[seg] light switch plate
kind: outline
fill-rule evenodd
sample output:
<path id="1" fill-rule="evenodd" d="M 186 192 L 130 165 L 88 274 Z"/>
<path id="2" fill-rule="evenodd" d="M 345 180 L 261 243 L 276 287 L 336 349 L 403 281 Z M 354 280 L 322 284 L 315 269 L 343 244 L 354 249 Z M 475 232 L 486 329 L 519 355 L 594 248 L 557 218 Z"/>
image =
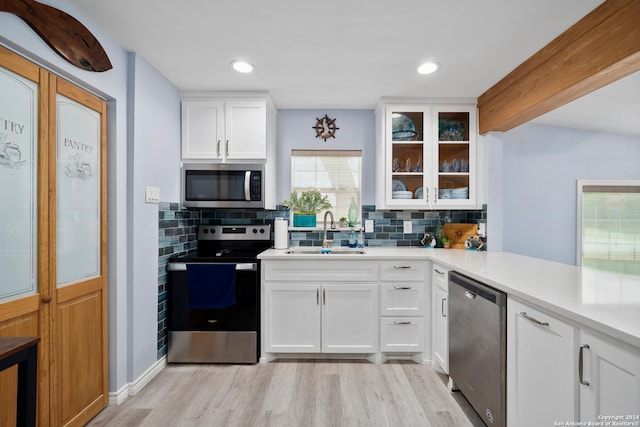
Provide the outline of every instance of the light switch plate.
<path id="1" fill-rule="evenodd" d="M 408 233 L 412 233 L 412 221 L 408 220 L 404 220 L 406 221 L 403 221 L 403 229 L 405 234 Z"/>
<path id="2" fill-rule="evenodd" d="M 374 220 L 372 219 L 369 219 L 365 220 L 365 232 L 368 233 L 373 233 L 374 231 Z"/>
<path id="3" fill-rule="evenodd" d="M 158 204 L 160 200 L 160 190 L 158 187 L 146 186 L 145 191 L 145 202 L 148 203 L 154 204 Z"/>

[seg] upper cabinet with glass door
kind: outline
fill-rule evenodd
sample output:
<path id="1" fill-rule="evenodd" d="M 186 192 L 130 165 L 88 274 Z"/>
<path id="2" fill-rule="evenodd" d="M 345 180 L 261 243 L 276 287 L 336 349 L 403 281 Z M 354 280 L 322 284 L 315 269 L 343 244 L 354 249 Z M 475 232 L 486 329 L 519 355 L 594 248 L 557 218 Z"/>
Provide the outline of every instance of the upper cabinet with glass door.
<path id="1" fill-rule="evenodd" d="M 436 164 L 435 175 L 433 181 L 433 196 L 430 202 L 438 207 L 475 207 L 476 201 L 476 180 L 477 172 L 476 151 L 477 147 L 476 138 L 476 106 L 452 105 L 435 105 L 433 109 L 432 117 L 435 125 L 433 137 L 434 142 L 434 156 Z"/>
<path id="2" fill-rule="evenodd" d="M 475 105 L 391 104 L 383 104 L 378 111 L 378 138 L 377 165 L 380 176 L 376 185 L 376 204 L 382 208 L 431 209 L 475 207 L 476 139 L 476 118 Z"/>

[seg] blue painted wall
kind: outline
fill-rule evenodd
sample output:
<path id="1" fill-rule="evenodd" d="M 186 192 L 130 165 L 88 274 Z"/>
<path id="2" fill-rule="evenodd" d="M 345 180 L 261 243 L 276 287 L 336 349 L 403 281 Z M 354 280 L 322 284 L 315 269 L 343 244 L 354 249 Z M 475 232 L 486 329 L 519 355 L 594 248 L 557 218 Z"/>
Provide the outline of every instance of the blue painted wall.
<path id="1" fill-rule="evenodd" d="M 329 109 L 323 110 L 302 109 L 300 110 L 278 110 L 277 119 L 277 163 L 278 167 L 276 201 L 278 205 L 288 198 L 291 191 L 291 149 L 338 150 L 362 150 L 363 161 L 362 192 L 362 205 L 375 204 L 375 119 L 374 110 L 333 110 Z M 336 121 L 337 130 L 334 138 L 330 138 L 325 141 L 321 138 L 316 138 L 316 131 L 312 128 L 316 123 L 316 118 L 322 118 L 326 114 Z"/>
<path id="2" fill-rule="evenodd" d="M 502 196 L 503 238 L 503 250 L 569 264 L 576 264 L 577 190 L 577 179 L 640 180 L 640 137 L 625 136 L 534 124 L 527 124 L 502 134 L 503 192 Z M 489 205 L 489 218 L 493 217 L 493 210 L 500 208 L 496 205 Z M 489 238 L 493 237 L 488 229 Z"/>

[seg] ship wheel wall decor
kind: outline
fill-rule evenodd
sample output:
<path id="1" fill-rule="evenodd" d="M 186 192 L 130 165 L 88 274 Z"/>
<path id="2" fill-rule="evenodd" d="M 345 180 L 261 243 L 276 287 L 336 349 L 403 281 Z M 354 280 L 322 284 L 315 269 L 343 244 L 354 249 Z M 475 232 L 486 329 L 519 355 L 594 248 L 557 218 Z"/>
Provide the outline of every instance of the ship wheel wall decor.
<path id="1" fill-rule="evenodd" d="M 336 119 L 330 119 L 326 113 L 325 116 L 321 118 L 316 118 L 317 122 L 315 126 L 311 127 L 316 130 L 316 138 L 320 137 L 324 139 L 325 141 L 329 138 L 335 138 L 335 133 L 338 128 L 335 123 Z"/>

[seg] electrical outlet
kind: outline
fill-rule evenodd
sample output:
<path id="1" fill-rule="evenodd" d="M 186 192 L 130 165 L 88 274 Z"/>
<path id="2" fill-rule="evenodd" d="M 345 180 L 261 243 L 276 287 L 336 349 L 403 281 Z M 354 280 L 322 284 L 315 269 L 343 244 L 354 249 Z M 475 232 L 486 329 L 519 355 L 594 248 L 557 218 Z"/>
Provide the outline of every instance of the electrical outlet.
<path id="1" fill-rule="evenodd" d="M 406 221 L 403 221 L 403 229 L 405 234 L 410 233 L 412 233 L 412 221 L 408 220 L 404 220 Z"/>
<path id="2" fill-rule="evenodd" d="M 365 220 L 365 232 L 368 233 L 373 233 L 374 231 L 374 220 L 372 219 L 369 219 Z"/>
<path id="3" fill-rule="evenodd" d="M 154 204 L 158 204 L 160 200 L 160 190 L 158 187 L 146 186 L 145 191 L 145 202 L 148 203 Z"/>

